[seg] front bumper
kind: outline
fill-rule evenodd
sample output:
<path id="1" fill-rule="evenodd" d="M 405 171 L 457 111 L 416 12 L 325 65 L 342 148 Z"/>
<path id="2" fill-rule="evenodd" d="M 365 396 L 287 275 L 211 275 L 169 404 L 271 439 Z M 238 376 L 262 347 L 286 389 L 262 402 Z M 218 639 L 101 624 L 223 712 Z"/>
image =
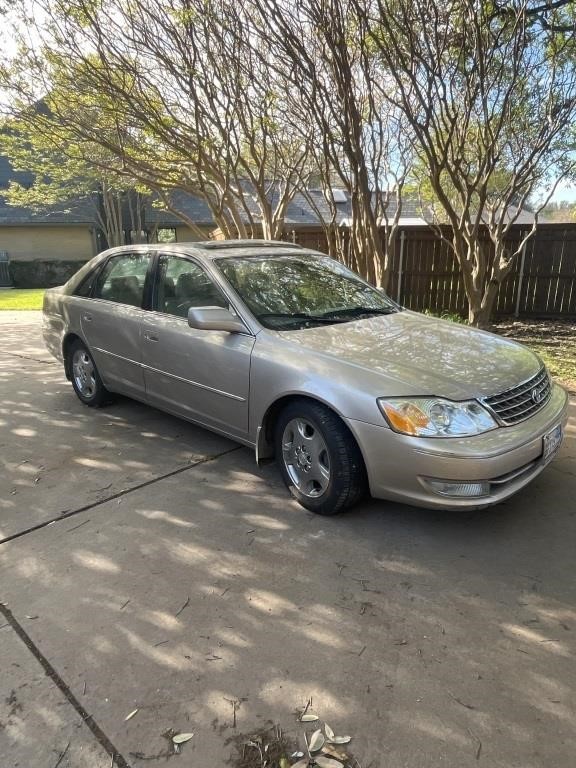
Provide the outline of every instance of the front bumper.
<path id="1" fill-rule="evenodd" d="M 568 410 L 568 396 L 560 386 L 553 384 L 550 400 L 542 410 L 525 421 L 510 427 L 501 427 L 481 435 L 464 438 L 419 438 L 398 434 L 385 425 L 378 426 L 354 420 L 346 420 L 357 441 L 365 459 L 371 495 L 376 498 L 389 499 L 424 507 L 448 509 L 471 509 L 485 507 L 504 500 L 525 486 L 541 472 L 548 463 L 543 457 L 543 436 L 559 424 L 566 425 Z M 480 497 L 462 498 L 440 496 L 426 483 L 429 478 L 460 482 L 489 481 L 489 494 Z"/>

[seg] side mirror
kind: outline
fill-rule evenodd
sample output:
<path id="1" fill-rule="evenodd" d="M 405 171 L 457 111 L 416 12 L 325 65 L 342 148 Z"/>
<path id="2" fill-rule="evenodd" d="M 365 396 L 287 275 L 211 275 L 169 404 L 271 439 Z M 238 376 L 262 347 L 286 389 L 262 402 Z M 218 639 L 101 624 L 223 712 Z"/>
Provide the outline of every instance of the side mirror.
<path id="1" fill-rule="evenodd" d="M 200 330 L 208 330 L 221 331 L 233 333 L 246 333 L 247 329 L 242 321 L 228 310 L 220 307 L 209 306 L 205 307 L 193 307 L 188 310 L 188 323 L 190 327 Z"/>

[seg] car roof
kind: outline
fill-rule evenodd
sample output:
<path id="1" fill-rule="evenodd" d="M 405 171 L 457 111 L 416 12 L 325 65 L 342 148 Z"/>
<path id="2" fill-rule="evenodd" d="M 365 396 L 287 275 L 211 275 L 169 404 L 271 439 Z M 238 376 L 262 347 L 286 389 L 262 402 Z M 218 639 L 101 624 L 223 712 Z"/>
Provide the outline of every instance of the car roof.
<path id="1" fill-rule="evenodd" d="M 159 251 L 195 255 L 208 260 L 225 257 L 253 256 L 266 257 L 273 257 L 278 256 L 279 252 L 294 253 L 311 253 L 314 252 L 297 244 L 283 241 L 263 240 L 210 240 L 208 241 L 195 241 L 176 243 L 159 243 L 121 246 L 106 251 L 107 254 L 140 251 Z"/>

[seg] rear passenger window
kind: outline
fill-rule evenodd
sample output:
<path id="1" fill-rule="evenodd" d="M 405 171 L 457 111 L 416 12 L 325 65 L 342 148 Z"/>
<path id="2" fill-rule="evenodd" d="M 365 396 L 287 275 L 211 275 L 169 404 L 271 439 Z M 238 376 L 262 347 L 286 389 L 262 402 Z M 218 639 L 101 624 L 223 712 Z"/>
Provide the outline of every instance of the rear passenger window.
<path id="1" fill-rule="evenodd" d="M 73 295 L 80 297 L 90 297 L 95 282 L 99 272 L 98 267 L 89 273 L 81 282 L 77 288 L 74 291 Z"/>
<path id="2" fill-rule="evenodd" d="M 226 298 L 201 267 L 192 261 L 174 256 L 162 255 L 160 261 L 155 306 L 158 311 L 180 317 L 187 317 L 189 308 L 194 307 L 214 306 L 228 308 L 229 304 Z"/>
<path id="3" fill-rule="evenodd" d="M 114 302 L 138 307 L 142 306 L 145 281 L 150 261 L 150 254 L 122 254 L 111 258 L 100 274 L 93 297 Z"/>

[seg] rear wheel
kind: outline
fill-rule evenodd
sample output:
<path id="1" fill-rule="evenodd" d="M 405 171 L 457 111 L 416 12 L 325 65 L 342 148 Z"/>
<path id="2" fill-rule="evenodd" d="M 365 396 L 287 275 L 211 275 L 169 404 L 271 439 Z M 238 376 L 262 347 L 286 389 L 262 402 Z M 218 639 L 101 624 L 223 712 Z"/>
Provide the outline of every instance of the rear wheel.
<path id="1" fill-rule="evenodd" d="M 364 494 L 366 487 L 366 478 L 363 460 L 353 436 L 338 416 L 321 404 L 300 399 L 288 405 L 281 413 L 277 421 L 275 439 L 276 455 L 284 481 L 292 495 L 307 509 L 321 515 L 334 515 L 354 505 Z"/>
<path id="2" fill-rule="evenodd" d="M 91 354 L 82 341 L 78 340 L 72 344 L 68 353 L 68 364 L 73 387 L 79 399 L 86 405 L 90 407 L 100 407 L 106 403 L 109 398 L 109 393 L 103 384 Z"/>

